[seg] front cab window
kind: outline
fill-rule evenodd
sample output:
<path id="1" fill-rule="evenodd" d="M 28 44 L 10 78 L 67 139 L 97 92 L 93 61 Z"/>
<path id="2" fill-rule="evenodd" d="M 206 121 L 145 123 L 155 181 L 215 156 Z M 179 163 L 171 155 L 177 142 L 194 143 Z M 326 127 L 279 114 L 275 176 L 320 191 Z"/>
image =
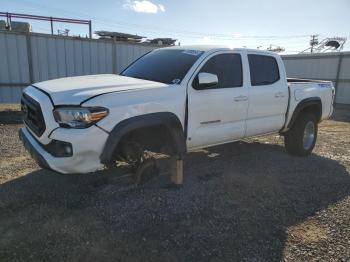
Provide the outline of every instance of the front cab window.
<path id="1" fill-rule="evenodd" d="M 192 84 L 193 88 L 198 90 L 207 89 L 230 88 L 237 87 L 241 87 L 243 83 L 242 63 L 240 54 L 220 54 L 214 56 L 208 60 L 200 70 L 194 80 Z M 217 79 L 217 82 L 208 83 L 209 79 L 214 80 L 216 75 Z M 199 79 L 205 79 L 204 83 L 200 83 Z"/>

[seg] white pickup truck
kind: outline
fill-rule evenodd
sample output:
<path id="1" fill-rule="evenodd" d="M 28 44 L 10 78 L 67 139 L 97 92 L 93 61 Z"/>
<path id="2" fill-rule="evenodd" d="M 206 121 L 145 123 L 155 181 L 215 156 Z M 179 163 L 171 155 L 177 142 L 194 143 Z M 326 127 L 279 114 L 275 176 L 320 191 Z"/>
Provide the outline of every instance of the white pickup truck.
<path id="1" fill-rule="evenodd" d="M 283 61 L 276 53 L 258 50 L 207 46 L 178 46 L 155 50 L 141 57 L 124 70 L 120 75 L 106 74 L 63 78 L 34 84 L 25 89 L 21 100 L 25 126 L 19 130 L 20 137 L 26 147 L 41 166 L 63 173 L 86 173 L 111 165 L 118 159 L 134 164 L 142 161 L 144 154 L 149 151 L 166 153 L 181 159 L 186 152 L 201 148 L 227 143 L 247 137 L 272 133 L 279 133 L 284 136 L 286 151 L 294 155 L 304 156 L 312 153 L 316 140 L 318 123 L 332 115 L 335 91 L 331 82 L 300 79 L 287 79 Z"/>

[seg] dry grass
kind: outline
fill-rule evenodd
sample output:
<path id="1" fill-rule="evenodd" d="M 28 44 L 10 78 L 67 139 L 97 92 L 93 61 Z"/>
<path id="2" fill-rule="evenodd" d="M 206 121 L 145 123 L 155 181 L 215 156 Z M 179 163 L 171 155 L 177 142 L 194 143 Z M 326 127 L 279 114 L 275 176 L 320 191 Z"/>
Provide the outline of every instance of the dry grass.
<path id="1" fill-rule="evenodd" d="M 0 112 L 3 111 L 20 111 L 20 104 L 0 104 Z"/>

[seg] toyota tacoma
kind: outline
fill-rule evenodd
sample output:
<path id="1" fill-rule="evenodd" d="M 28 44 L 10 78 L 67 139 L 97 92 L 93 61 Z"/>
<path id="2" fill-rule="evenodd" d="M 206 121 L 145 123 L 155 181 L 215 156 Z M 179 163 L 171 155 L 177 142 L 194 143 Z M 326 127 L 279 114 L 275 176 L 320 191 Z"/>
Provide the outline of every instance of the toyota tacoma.
<path id="1" fill-rule="evenodd" d="M 85 173 L 112 166 L 119 160 L 135 166 L 145 159 L 146 152 L 158 152 L 167 154 L 181 160 L 186 152 L 198 149 L 232 142 L 243 138 L 272 133 L 278 133 L 284 136 L 286 152 L 299 156 L 305 156 L 311 153 L 316 143 L 318 123 L 332 115 L 335 92 L 332 82 L 306 79 L 287 79 L 284 64 L 279 55 L 272 52 L 239 48 L 204 46 L 178 46 L 153 50 L 131 64 L 120 75 L 108 74 L 70 77 L 46 81 L 31 85 L 24 90 L 21 101 L 25 126 L 20 129 L 19 134 L 22 141 L 33 157 L 41 166 L 62 173 Z"/>

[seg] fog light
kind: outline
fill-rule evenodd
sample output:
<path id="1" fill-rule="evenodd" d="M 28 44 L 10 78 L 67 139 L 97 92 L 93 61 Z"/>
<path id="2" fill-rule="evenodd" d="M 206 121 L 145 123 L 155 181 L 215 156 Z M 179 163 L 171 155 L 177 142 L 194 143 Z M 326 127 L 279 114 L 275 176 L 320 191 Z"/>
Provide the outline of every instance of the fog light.
<path id="1" fill-rule="evenodd" d="M 65 150 L 66 154 L 71 155 L 72 154 L 72 150 L 70 146 L 65 146 Z"/>
<path id="2" fill-rule="evenodd" d="M 52 140 L 49 144 L 45 146 L 46 150 L 52 155 L 56 157 L 69 157 L 73 155 L 73 152 L 71 143 L 57 140 Z"/>

